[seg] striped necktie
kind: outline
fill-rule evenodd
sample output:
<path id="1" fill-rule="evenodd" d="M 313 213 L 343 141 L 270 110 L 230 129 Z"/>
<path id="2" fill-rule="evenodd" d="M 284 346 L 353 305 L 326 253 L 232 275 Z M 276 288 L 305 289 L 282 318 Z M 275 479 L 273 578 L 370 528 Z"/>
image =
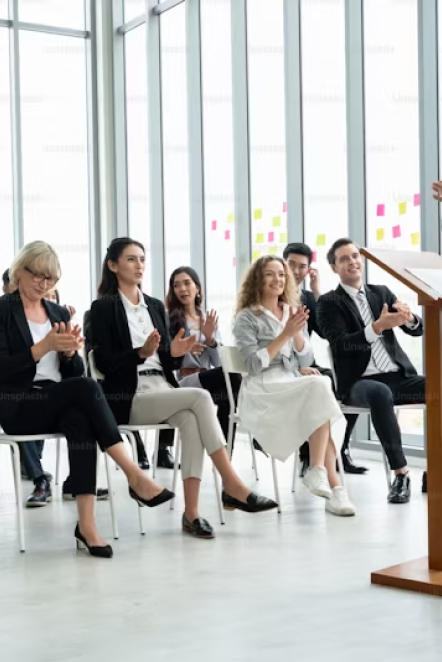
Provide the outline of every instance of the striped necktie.
<path id="1" fill-rule="evenodd" d="M 377 369 L 381 372 L 387 372 L 393 370 L 395 365 L 388 353 L 385 347 L 383 339 L 380 336 L 371 346 L 371 353 L 373 361 Z M 375 320 L 369 305 L 364 291 L 360 290 L 356 297 L 359 304 L 360 313 L 364 323 L 366 326 L 370 325 Z"/>

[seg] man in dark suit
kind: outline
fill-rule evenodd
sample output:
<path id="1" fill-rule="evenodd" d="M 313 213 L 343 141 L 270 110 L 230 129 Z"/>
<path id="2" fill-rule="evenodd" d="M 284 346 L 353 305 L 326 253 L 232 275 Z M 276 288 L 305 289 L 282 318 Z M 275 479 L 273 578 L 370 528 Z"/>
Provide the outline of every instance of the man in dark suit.
<path id="1" fill-rule="evenodd" d="M 403 452 L 400 429 L 394 410 L 394 405 L 421 403 L 425 402 L 425 378 L 419 375 L 397 341 L 393 329 L 400 327 L 406 334 L 420 337 L 423 333 L 422 320 L 411 312 L 407 304 L 400 302 L 385 285 L 363 285 L 363 262 L 358 248 L 350 238 L 344 238 L 336 241 L 329 250 L 327 257 L 332 269 L 339 277 L 341 282 L 337 289 L 321 296 L 317 303 L 316 314 L 319 327 L 331 346 L 337 378 L 338 395 L 346 404 L 370 408 L 373 425 L 385 451 L 395 478 L 390 490 L 388 500 L 393 503 L 406 503 L 410 500 L 411 486 L 406 459 Z"/>
<path id="2" fill-rule="evenodd" d="M 314 331 L 319 337 L 324 338 L 318 326 L 316 318 L 316 303 L 320 296 L 320 280 L 318 270 L 311 266 L 313 259 L 313 251 L 306 243 L 289 243 L 282 253 L 290 268 L 301 294 L 301 301 L 309 310 L 308 331 L 310 336 Z M 347 426 L 344 440 L 341 451 L 344 469 L 346 473 L 361 474 L 368 470 L 364 467 L 355 465 L 349 451 L 350 436 L 357 419 L 357 415 L 346 415 Z M 301 475 L 305 474 L 309 465 L 309 445 L 306 441 L 300 449 Z M 322 375 L 328 376 L 333 384 L 333 376 L 329 369 L 320 367 L 315 362 L 312 366 L 312 370 L 317 370 Z M 309 276 L 311 291 L 302 288 L 308 275 Z"/>

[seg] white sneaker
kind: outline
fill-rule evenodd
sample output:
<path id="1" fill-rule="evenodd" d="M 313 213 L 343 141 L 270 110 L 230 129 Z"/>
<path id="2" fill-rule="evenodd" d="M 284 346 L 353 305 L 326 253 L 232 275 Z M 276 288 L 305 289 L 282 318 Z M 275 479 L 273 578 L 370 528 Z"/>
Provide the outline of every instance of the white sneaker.
<path id="1" fill-rule="evenodd" d="M 329 484 L 326 468 L 319 465 L 308 470 L 303 480 L 304 484 L 310 491 L 314 495 L 328 499 L 332 498 L 332 491 Z"/>
<path id="2" fill-rule="evenodd" d="M 332 489 L 332 497 L 326 502 L 325 507 L 328 512 L 338 516 L 355 516 L 355 508 L 349 499 L 346 491 L 343 487 L 339 486 Z"/>

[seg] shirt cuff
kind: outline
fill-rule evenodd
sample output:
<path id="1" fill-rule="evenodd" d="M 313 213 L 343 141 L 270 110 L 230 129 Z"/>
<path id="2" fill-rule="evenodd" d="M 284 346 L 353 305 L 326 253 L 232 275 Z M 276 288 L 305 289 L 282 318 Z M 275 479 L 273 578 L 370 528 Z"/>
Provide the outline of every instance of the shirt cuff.
<path id="1" fill-rule="evenodd" d="M 296 355 L 299 356 L 303 356 L 309 353 L 310 349 L 310 343 L 307 338 L 304 338 L 304 346 L 302 350 L 298 352 L 294 346 L 293 349 Z"/>
<path id="2" fill-rule="evenodd" d="M 414 321 L 410 322 L 407 322 L 405 325 L 408 329 L 413 330 L 417 329 L 418 328 L 420 323 L 419 321 L 413 313 L 413 315 Z"/>
<path id="3" fill-rule="evenodd" d="M 260 359 L 262 366 L 262 368 L 268 368 L 270 364 L 270 357 L 267 349 L 265 348 L 261 348 L 263 349 L 258 350 L 256 354 L 256 356 Z"/>
<path id="4" fill-rule="evenodd" d="M 372 344 L 373 343 L 379 338 L 382 336 L 378 335 L 377 335 L 373 328 L 372 324 L 371 324 L 366 327 L 365 328 L 365 337 L 368 343 Z"/>

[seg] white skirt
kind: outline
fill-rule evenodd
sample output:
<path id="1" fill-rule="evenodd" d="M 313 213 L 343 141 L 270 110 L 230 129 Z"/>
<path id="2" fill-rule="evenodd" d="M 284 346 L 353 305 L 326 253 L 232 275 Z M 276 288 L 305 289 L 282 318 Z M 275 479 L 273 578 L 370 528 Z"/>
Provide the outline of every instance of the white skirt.
<path id="1" fill-rule="evenodd" d="M 329 377 L 315 375 L 298 377 L 282 367 L 276 366 L 256 376 L 247 376 L 243 380 L 239 398 L 239 412 L 242 424 L 272 457 L 284 461 L 297 450 L 310 436 L 313 432 L 327 422 L 332 425 L 343 416 L 332 390 Z"/>

